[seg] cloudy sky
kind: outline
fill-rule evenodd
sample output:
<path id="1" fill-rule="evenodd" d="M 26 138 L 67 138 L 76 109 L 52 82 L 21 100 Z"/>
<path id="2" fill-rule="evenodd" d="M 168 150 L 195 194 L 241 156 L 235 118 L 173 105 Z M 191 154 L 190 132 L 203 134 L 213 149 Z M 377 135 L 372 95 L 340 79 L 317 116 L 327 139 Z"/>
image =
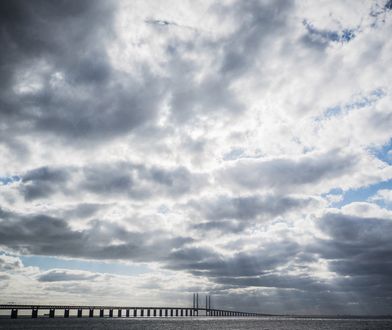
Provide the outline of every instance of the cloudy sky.
<path id="1" fill-rule="evenodd" d="M 71 303 L 149 305 L 191 305 L 193 292 L 212 294 L 213 306 L 271 313 L 344 313 L 381 314 L 392 313 L 392 37 L 392 2 L 384 0 L 310 1 L 269 0 L 219 1 L 150 0 L 130 1 L 14 1 L 0 3 L 0 196 L 0 302 Z"/>

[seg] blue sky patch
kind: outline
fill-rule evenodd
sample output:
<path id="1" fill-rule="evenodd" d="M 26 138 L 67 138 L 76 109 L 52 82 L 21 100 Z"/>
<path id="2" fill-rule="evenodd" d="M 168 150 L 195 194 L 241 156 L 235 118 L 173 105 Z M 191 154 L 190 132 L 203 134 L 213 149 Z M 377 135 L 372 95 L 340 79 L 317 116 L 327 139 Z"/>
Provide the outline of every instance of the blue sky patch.
<path id="1" fill-rule="evenodd" d="M 389 142 L 380 148 L 374 148 L 370 150 L 371 155 L 372 154 L 379 159 L 386 163 L 390 165 L 392 165 L 392 139 L 390 139 Z"/>
<path id="2" fill-rule="evenodd" d="M 357 189 L 351 189 L 344 192 L 340 189 L 335 189 L 331 190 L 328 194 L 337 195 L 343 194 L 343 197 L 341 201 L 332 203 L 331 207 L 340 208 L 345 205 L 355 202 L 366 202 L 371 197 L 376 194 L 378 190 L 385 189 L 392 189 L 392 179 L 385 181 L 381 182 L 365 187 Z M 384 203 L 380 202 L 375 202 L 383 207 L 385 207 Z"/>
<path id="3" fill-rule="evenodd" d="M 7 185 L 21 180 L 21 177 L 16 175 L 12 176 L 0 176 L 0 185 Z"/>
<path id="4" fill-rule="evenodd" d="M 355 33 L 356 29 L 344 29 L 341 31 L 326 30 L 322 29 L 317 29 L 313 24 L 306 20 L 303 20 L 303 24 L 307 30 L 310 35 L 316 39 L 314 40 L 324 43 L 333 42 L 337 42 L 346 43 L 350 41 L 355 38 L 356 34 Z"/>
<path id="5" fill-rule="evenodd" d="M 328 108 L 326 110 L 321 117 L 319 117 L 315 120 L 319 120 L 325 118 L 329 118 L 343 114 L 345 114 L 353 110 L 357 109 L 361 109 L 375 104 L 381 99 L 386 96 L 385 91 L 381 88 L 377 88 L 369 93 L 369 94 L 364 96 L 362 95 L 354 96 L 351 101 L 340 105 L 336 105 Z"/>
<path id="6" fill-rule="evenodd" d="M 49 270 L 55 268 L 64 268 L 78 270 L 82 270 L 101 273 L 108 273 L 120 275 L 124 275 L 133 276 L 145 273 L 151 271 L 148 267 L 144 265 L 131 265 L 113 262 L 108 262 L 92 261 L 72 259 L 64 259 L 55 257 L 41 256 L 19 256 L 25 266 L 31 266 L 38 267 L 42 270 Z"/>

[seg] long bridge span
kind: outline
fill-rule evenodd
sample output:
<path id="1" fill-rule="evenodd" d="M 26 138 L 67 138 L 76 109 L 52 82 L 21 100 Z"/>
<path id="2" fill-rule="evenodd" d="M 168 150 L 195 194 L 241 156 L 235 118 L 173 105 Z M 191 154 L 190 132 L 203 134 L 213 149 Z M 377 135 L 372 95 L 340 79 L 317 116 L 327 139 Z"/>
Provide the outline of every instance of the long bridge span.
<path id="1" fill-rule="evenodd" d="M 11 318 L 18 318 L 19 311 L 23 311 L 25 316 L 31 315 L 31 318 L 46 317 L 52 318 L 57 317 L 69 318 L 71 310 L 76 317 L 110 317 L 108 318 L 119 317 L 133 318 L 140 317 L 195 317 L 199 316 L 220 317 L 259 317 L 267 315 L 265 314 L 250 312 L 211 308 L 211 299 L 206 297 L 206 303 L 205 307 L 199 307 L 198 300 L 198 295 L 194 295 L 193 300 L 193 307 L 166 306 L 154 307 L 143 306 L 118 306 L 96 305 L 50 305 L 14 304 L 0 304 L 0 310 L 8 311 Z"/>

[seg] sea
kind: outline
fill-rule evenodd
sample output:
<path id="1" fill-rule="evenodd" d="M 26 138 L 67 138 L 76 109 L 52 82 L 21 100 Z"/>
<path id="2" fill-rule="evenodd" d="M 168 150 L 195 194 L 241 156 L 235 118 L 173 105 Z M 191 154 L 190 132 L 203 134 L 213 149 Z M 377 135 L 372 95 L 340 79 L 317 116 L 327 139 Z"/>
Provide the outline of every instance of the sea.
<path id="1" fill-rule="evenodd" d="M 95 330 L 115 330 L 150 329 L 155 330 L 184 329 L 188 330 L 199 329 L 213 330 L 217 329 L 222 330 L 250 329 L 265 330 L 308 330 L 312 329 L 323 330 L 338 330 L 342 329 L 363 330 L 381 330 L 385 329 L 392 330 L 392 319 L 376 319 L 318 318 L 267 317 L 257 318 L 216 318 L 198 317 L 190 318 L 138 318 L 134 319 L 124 318 L 71 318 L 67 319 L 61 318 L 57 318 L 51 319 L 47 318 L 29 319 L 31 318 L 6 319 L 4 318 L 0 319 L 0 329 L 39 329 L 70 330 L 88 329 Z"/>

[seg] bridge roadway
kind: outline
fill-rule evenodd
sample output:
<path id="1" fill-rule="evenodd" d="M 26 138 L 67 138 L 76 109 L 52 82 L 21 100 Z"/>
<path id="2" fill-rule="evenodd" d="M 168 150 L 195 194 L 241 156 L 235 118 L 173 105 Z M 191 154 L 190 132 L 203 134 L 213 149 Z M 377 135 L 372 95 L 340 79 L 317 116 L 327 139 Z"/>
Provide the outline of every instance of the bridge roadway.
<path id="1" fill-rule="evenodd" d="M 39 315 L 39 310 L 44 311 L 49 311 L 49 318 L 59 317 L 59 315 L 55 315 L 56 310 L 64 310 L 63 318 L 69 318 L 71 309 L 77 311 L 77 317 L 83 317 L 83 310 L 89 310 L 88 317 L 94 317 L 94 311 L 99 309 L 99 317 L 105 317 L 105 310 L 109 311 L 108 317 L 113 317 L 115 309 L 117 312 L 117 317 L 188 317 L 199 316 L 199 311 L 203 311 L 202 315 L 214 317 L 259 317 L 265 315 L 258 313 L 254 313 L 216 309 L 197 308 L 185 307 L 140 307 L 118 306 L 107 306 L 73 305 L 27 305 L 5 304 L 0 305 L 0 310 L 10 310 L 10 314 L 11 318 L 18 318 L 18 310 L 31 310 L 31 317 L 36 319 Z M 122 314 L 124 310 L 126 314 Z"/>

